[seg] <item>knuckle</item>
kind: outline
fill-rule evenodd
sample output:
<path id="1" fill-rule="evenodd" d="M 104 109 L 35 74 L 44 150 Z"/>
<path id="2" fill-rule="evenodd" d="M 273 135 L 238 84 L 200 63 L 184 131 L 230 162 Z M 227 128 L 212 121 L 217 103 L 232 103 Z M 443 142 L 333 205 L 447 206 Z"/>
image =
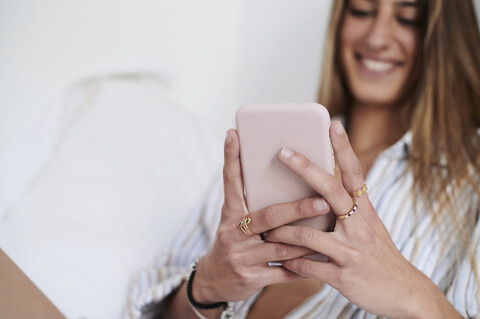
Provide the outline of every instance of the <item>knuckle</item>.
<path id="1" fill-rule="evenodd" d="M 355 176 L 363 176 L 362 168 L 361 165 L 357 159 L 352 165 L 350 169 L 350 173 Z"/>
<path id="2" fill-rule="evenodd" d="M 301 259 L 297 261 L 297 267 L 299 272 L 303 274 L 307 275 L 312 273 L 312 266 L 311 262 L 305 259 Z"/>
<path id="3" fill-rule="evenodd" d="M 306 202 L 303 200 L 299 201 L 295 204 L 295 212 L 297 216 L 301 219 L 306 217 L 310 217 L 309 210 L 306 206 Z"/>
<path id="4" fill-rule="evenodd" d="M 275 213 L 272 207 L 267 207 L 260 212 L 258 218 L 261 225 L 269 227 L 270 226 L 274 224 L 275 218 Z"/>
<path id="5" fill-rule="evenodd" d="M 313 229 L 306 227 L 298 227 L 295 232 L 296 232 L 295 236 L 300 244 L 305 246 L 311 242 L 313 242 L 312 241 L 314 237 Z"/>
<path id="6" fill-rule="evenodd" d="M 224 184 L 227 184 L 232 182 L 238 179 L 239 178 L 241 178 L 241 174 L 239 172 L 238 173 L 234 167 L 230 168 L 224 168 L 223 172 L 223 176 Z"/>
<path id="7" fill-rule="evenodd" d="M 223 173 L 223 179 L 225 184 L 231 179 L 230 176 L 228 169 L 225 167 L 224 166 Z"/>
<path id="8" fill-rule="evenodd" d="M 224 156 L 225 160 L 231 159 L 235 157 L 236 157 L 236 153 L 232 148 L 230 143 L 229 145 L 225 146 L 224 149 Z"/>
<path id="9" fill-rule="evenodd" d="M 282 244 L 277 244 L 275 247 L 275 256 L 278 260 L 282 260 L 288 257 L 290 252 L 290 249 L 288 245 Z"/>
<path id="10" fill-rule="evenodd" d="M 238 272 L 238 268 L 242 259 L 241 255 L 237 253 L 231 253 L 226 256 L 226 263 L 230 268 L 231 266 L 232 270 L 238 274 L 242 274 L 241 273 L 239 270 Z"/>
<path id="11" fill-rule="evenodd" d="M 255 283 L 255 281 L 252 276 L 251 276 L 243 272 L 239 274 L 239 284 L 243 287 L 247 288 L 248 287 L 252 287 Z"/>
<path id="12" fill-rule="evenodd" d="M 333 178 L 328 182 L 327 188 L 328 186 L 328 193 L 332 195 L 333 196 L 337 196 L 342 194 L 344 190 L 343 189 L 343 185 L 337 180 Z"/>
<path id="13" fill-rule="evenodd" d="M 308 170 L 311 164 L 310 160 L 309 160 L 303 156 L 299 158 L 299 164 L 302 170 Z"/>
<path id="14" fill-rule="evenodd" d="M 217 241 L 219 245 L 223 247 L 228 246 L 231 240 L 231 230 L 226 228 L 227 227 L 220 227 L 217 231 Z"/>

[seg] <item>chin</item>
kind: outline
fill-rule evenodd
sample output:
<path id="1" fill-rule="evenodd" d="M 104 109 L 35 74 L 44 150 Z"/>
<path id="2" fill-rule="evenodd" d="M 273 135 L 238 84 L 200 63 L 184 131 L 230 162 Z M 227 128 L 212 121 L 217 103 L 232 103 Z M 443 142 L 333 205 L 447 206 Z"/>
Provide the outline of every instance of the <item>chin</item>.
<path id="1" fill-rule="evenodd" d="M 383 107 L 396 105 L 399 100 L 399 96 L 397 94 L 391 93 L 385 90 L 380 87 L 376 88 L 378 89 L 373 90 L 359 89 L 357 94 L 355 94 L 356 89 L 352 92 L 353 100 L 359 104 L 365 106 L 378 106 Z"/>

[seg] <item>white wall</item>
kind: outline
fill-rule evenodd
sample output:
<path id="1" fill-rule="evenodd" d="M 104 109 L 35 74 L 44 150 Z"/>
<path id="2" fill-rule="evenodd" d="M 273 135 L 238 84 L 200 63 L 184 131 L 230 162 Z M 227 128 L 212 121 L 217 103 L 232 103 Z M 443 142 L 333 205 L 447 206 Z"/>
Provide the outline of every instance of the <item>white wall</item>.
<path id="1" fill-rule="evenodd" d="M 232 124 L 233 111 L 241 104 L 256 101 L 297 101 L 314 99 L 318 82 L 320 56 L 326 20 L 328 16 L 331 0 L 261 0 L 206 0 L 202 1 L 186 0 L 102 0 L 65 1 L 57 0 L 33 1 L 0 0 L 0 156 L 6 146 L 32 134 L 29 129 L 42 108 L 63 88 L 78 79 L 111 72 L 140 71 L 158 71 L 170 80 L 172 87 L 172 96 L 178 103 L 214 120 L 222 130 Z M 475 0 L 478 9 L 479 0 Z"/>
<path id="2" fill-rule="evenodd" d="M 0 148 L 11 140 L 19 138 L 45 104 L 66 85 L 78 79 L 110 72 L 139 71 L 156 71 L 167 76 L 172 85 L 172 97 L 181 104 L 201 114 L 231 113 L 221 109 L 236 109 L 238 102 L 245 103 L 253 99 L 290 100 L 311 98 L 315 90 L 323 23 L 329 7 L 329 1 L 304 0 L 300 2 L 285 1 L 221 0 L 196 1 L 183 0 L 155 1 L 151 0 L 131 1 L 96 0 L 74 1 L 47 0 L 43 1 L 13 1 L 1 0 L 0 5 Z"/>
<path id="3" fill-rule="evenodd" d="M 9 180 L 10 188 L 15 189 L 15 180 L 22 180 L 22 174 L 29 175 L 32 148 L 26 146 L 38 132 L 36 126 L 39 117 L 48 111 L 48 105 L 63 88 L 80 79 L 108 73 L 143 71 L 160 73 L 170 85 L 172 100 L 209 120 L 220 135 L 234 124 L 234 111 L 244 103 L 266 101 L 311 101 L 315 99 L 319 75 L 322 46 L 331 0 L 228 0 L 138 0 L 98 0 L 68 1 L 55 0 L 33 1 L 0 0 L 0 179 Z M 480 0 L 475 0 L 478 12 Z"/>
<path id="4" fill-rule="evenodd" d="M 31 163 L 40 156 L 42 145 L 39 122 L 50 114 L 49 105 L 62 90 L 77 80 L 108 73 L 129 72 L 157 72 L 169 83 L 171 98 L 178 104 L 209 120 L 220 136 L 229 127 L 234 126 L 234 113 L 240 105 L 251 102 L 266 101 L 314 101 L 318 82 L 321 47 L 330 1 L 303 0 L 293 2 L 289 0 L 207 0 L 203 1 L 185 0 L 142 0 L 138 1 L 118 0 L 92 0 L 74 1 L 48 0 L 40 1 L 26 0 L 22 1 L 0 0 L 0 180 L 0 211 L 3 207 L 2 198 L 20 193 L 28 179 L 38 168 Z"/>
<path id="5" fill-rule="evenodd" d="M 74 1 L 47 0 L 41 1 L 0 1 L 0 72 L 1 142 L 19 136 L 38 111 L 60 90 L 77 79 L 110 72 L 139 71 L 152 71 L 161 73 L 170 80 L 174 97 L 184 104 L 201 112 L 209 111 L 219 103 L 223 103 L 231 97 L 229 81 L 221 81 L 226 75 L 234 73 L 237 61 L 240 2 L 215 0 L 201 1 L 176 0 L 172 1 L 155 1 L 151 0 L 133 1 L 94 0 Z"/>

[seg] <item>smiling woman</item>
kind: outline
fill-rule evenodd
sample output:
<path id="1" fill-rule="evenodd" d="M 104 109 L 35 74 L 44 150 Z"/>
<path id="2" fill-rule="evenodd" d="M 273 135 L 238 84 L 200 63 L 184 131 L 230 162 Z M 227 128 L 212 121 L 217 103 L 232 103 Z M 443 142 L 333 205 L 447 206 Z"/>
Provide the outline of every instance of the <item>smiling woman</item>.
<path id="1" fill-rule="evenodd" d="M 405 101 L 401 99 L 408 95 L 408 91 L 412 89 L 414 82 L 407 80 L 418 67 L 420 60 L 420 53 L 421 39 L 424 21 L 423 7 L 417 2 L 408 2 L 352 0 L 348 5 L 340 33 L 340 39 L 341 43 L 340 52 L 345 77 L 351 92 L 355 97 L 357 103 L 372 106 L 381 106 L 400 107 Z"/>
<path id="2" fill-rule="evenodd" d="M 246 210 L 241 174 L 239 139 L 235 130 L 228 130 L 225 142 L 224 180 L 208 199 L 205 206 L 191 219 L 168 252 L 161 256 L 161 264 L 138 280 L 129 314 L 133 318 L 148 314 L 153 316 L 227 318 L 417 318 L 480 318 L 480 215 L 480 139 L 477 131 L 480 126 L 480 36 L 472 1 L 438 0 L 338 0 L 334 2 L 324 62 L 319 101 L 344 122 L 333 122 L 329 132 L 340 176 L 332 176 L 301 154 L 285 148 L 278 154 L 278 160 L 298 175 L 318 192 L 320 196 L 272 206 L 253 212 Z M 331 210 L 337 216 L 334 232 L 322 232 L 306 226 L 292 226 L 287 224 L 302 218 L 326 214 Z M 199 260 L 195 267 L 195 279 L 187 275 L 188 287 L 181 276 L 188 272 L 188 261 Z M 329 257 L 328 263 L 304 257 L 317 251 Z M 283 267 L 268 267 L 270 261 L 280 261 Z"/>

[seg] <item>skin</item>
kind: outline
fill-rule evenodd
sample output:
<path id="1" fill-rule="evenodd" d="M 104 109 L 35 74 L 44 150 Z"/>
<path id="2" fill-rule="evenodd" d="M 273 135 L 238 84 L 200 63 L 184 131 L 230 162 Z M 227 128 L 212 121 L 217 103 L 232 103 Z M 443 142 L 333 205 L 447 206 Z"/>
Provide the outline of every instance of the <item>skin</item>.
<path id="1" fill-rule="evenodd" d="M 379 1 L 365 0 L 351 0 L 348 4 L 340 32 L 340 53 L 343 72 L 356 104 L 367 107 L 400 107 L 403 101 L 402 97 L 407 95 L 409 87 L 407 78 L 412 75 L 414 66 L 419 59 L 420 50 L 418 49 L 423 31 L 420 25 L 421 10 L 416 6 L 416 1 L 408 1 L 386 0 Z"/>
<path id="2" fill-rule="evenodd" d="M 238 136 L 235 130 L 228 130 L 225 145 L 225 159 L 224 172 L 225 200 L 215 242 L 209 253 L 200 260 L 193 288 L 194 298 L 201 303 L 244 300 L 268 285 L 262 296 L 265 307 L 281 304 L 268 289 L 278 287 L 280 283 L 305 287 L 305 281 L 298 281 L 302 278 L 328 283 L 354 304 L 371 313 L 392 318 L 462 318 L 432 281 L 405 259 L 395 246 L 389 234 L 366 195 L 355 199 L 358 203 L 358 211 L 347 220 L 338 220 L 333 232 L 327 233 L 302 226 L 290 226 L 286 224 L 299 219 L 328 213 L 331 208 L 336 215 L 343 215 L 352 208 L 352 200 L 348 192 L 362 187 L 366 173 L 379 153 L 399 139 L 406 130 L 398 120 L 398 112 L 404 105 L 409 88 L 409 79 L 414 73 L 414 67 L 418 60 L 418 44 L 421 31 L 405 20 L 416 20 L 419 15 L 418 8 L 412 5 L 416 1 L 378 0 L 351 0 L 340 32 L 341 42 L 340 51 L 342 68 L 353 98 L 350 128 L 352 144 L 340 122 L 333 123 L 330 129 L 330 137 L 342 179 L 336 178 L 315 165 L 302 155 L 284 148 L 278 155 L 280 162 L 300 176 L 320 194 L 325 202 L 325 209 L 316 209 L 313 203 L 321 198 L 310 198 L 292 203 L 277 205 L 252 213 L 251 232 L 265 233 L 266 243 L 257 236 L 247 236 L 236 226 L 247 212 L 243 192 Z M 170 301 L 169 314 L 172 318 L 194 317 L 186 299 L 184 284 Z M 303 257 L 313 252 L 319 252 L 329 256 L 330 262 L 314 261 Z M 221 310 L 201 311 L 207 318 L 218 318 Z M 283 267 L 267 267 L 266 261 L 282 261 Z"/>
<path id="3" fill-rule="evenodd" d="M 281 243 L 265 242 L 258 236 L 246 236 L 236 225 L 247 214 L 241 170 L 239 140 L 236 131 L 232 129 L 227 132 L 224 149 L 224 188 L 225 198 L 222 210 L 220 223 L 212 249 L 199 261 L 192 291 L 195 301 L 207 304 L 225 300 L 232 301 L 244 300 L 257 292 L 266 286 L 294 281 L 304 277 L 281 267 L 269 267 L 266 262 L 273 261 L 283 261 L 309 255 L 313 253 L 312 249 Z M 284 204 L 272 206 L 252 213 L 252 221 L 248 228 L 256 234 L 268 231 L 297 220 L 329 213 L 330 208 L 323 198 L 315 197 Z M 184 283 L 168 303 L 167 314 L 169 318 L 180 318 L 195 317 L 188 303 Z M 222 310 L 214 309 L 200 312 L 208 318 L 217 318 Z"/>
<path id="4" fill-rule="evenodd" d="M 283 226 L 268 233 L 266 237 L 268 241 L 287 243 L 307 247 L 330 256 L 332 262 L 318 262 L 303 257 L 283 262 L 284 267 L 302 276 L 315 278 L 325 282 L 335 288 L 350 301 L 368 312 L 392 318 L 461 318 L 443 294 L 431 280 L 407 261 L 396 248 L 387 231 L 366 195 L 356 199 L 359 209 L 348 219 L 337 222 L 334 232 L 326 233 L 306 227 Z M 350 210 L 352 201 L 347 191 L 358 189 L 363 185 L 364 180 L 360 164 L 352 149 L 345 131 L 340 122 L 335 122 L 330 131 L 332 143 L 342 177 L 340 181 L 315 165 L 299 153 L 283 151 L 278 157 L 286 166 L 299 175 L 324 197 L 331 206 L 336 215 L 342 215 Z"/>
<path id="5" fill-rule="evenodd" d="M 360 0 L 351 0 L 348 4 L 344 20 L 340 32 L 340 50 L 342 69 L 353 97 L 351 120 L 349 131 L 353 148 L 361 163 L 365 175 L 379 153 L 397 141 L 406 132 L 407 124 L 401 122 L 399 114 L 405 105 L 405 101 L 414 82 L 408 79 L 416 78 L 419 67 L 420 52 L 419 48 L 423 34 L 421 26 L 421 12 L 415 0 L 404 1 L 384 0 L 380 1 Z M 380 71 L 368 68 L 368 60 L 384 63 L 386 70 Z"/>
<path id="6" fill-rule="evenodd" d="M 342 178 L 338 179 L 315 165 L 299 153 L 283 149 L 278 156 L 280 161 L 310 184 L 329 204 L 325 210 L 316 210 L 313 204 L 314 198 L 273 206 L 253 213 L 250 228 L 254 233 L 266 232 L 266 242 L 261 241 L 259 236 L 245 236 L 237 226 L 245 211 L 241 173 L 238 137 L 234 129 L 228 132 L 230 141 L 225 143 L 225 202 L 215 244 L 207 255 L 199 262 L 193 288 L 194 298 L 201 303 L 212 303 L 225 300 L 235 301 L 245 299 L 269 284 L 293 281 L 303 277 L 312 278 L 327 283 L 336 289 L 353 303 L 369 312 L 392 318 L 461 318 L 442 293 L 431 280 L 409 263 L 396 248 L 383 224 L 366 195 L 356 199 L 359 205 L 357 212 L 347 220 L 337 222 L 334 232 L 327 233 L 307 227 L 293 226 L 282 226 L 295 220 L 327 213 L 330 208 L 339 216 L 351 209 L 352 201 L 347 191 L 357 189 L 363 185 L 364 180 L 360 164 L 353 151 L 344 128 L 339 122 L 334 122 L 330 130 L 331 140 Z M 169 309 L 169 317 L 178 318 L 194 316 L 187 302 L 184 284 L 172 298 Z M 302 257 L 318 251 L 331 257 L 331 262 L 319 262 Z M 207 318 L 218 318 L 221 309 L 202 311 Z M 266 267 L 265 263 L 272 260 L 282 260 L 283 267 Z"/>

